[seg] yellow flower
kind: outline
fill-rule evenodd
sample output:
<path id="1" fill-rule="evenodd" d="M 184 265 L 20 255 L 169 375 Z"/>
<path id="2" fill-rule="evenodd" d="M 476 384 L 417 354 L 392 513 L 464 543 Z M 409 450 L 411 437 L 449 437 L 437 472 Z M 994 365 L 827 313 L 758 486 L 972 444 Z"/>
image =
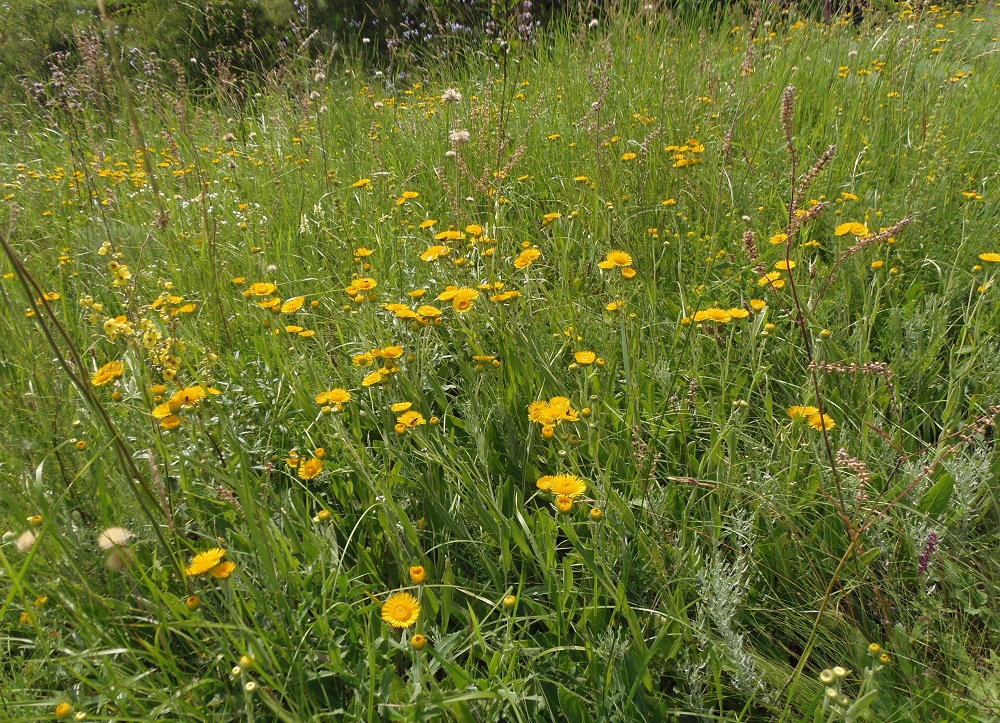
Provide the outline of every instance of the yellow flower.
<path id="1" fill-rule="evenodd" d="M 299 296 L 301 297 L 295 297 L 284 302 L 280 307 L 280 313 L 293 313 L 299 310 L 303 305 L 305 301 L 305 297 Z"/>
<path id="2" fill-rule="evenodd" d="M 437 219 L 427 219 L 419 224 L 420 229 L 425 229 L 429 228 L 433 226 L 437 223 Z"/>
<path id="3" fill-rule="evenodd" d="M 175 415 L 171 414 L 160 420 L 160 425 L 163 429 L 170 430 L 179 427 L 182 422 L 181 418 Z"/>
<path id="4" fill-rule="evenodd" d="M 372 182 L 370 178 L 362 178 L 352 184 L 352 187 L 359 188 L 363 188 L 369 186 Z"/>
<path id="5" fill-rule="evenodd" d="M 426 572 L 423 566 L 418 565 L 409 567 L 409 574 L 411 581 L 415 584 L 421 584 L 426 578 Z"/>
<path id="6" fill-rule="evenodd" d="M 236 563 L 229 561 L 224 561 L 213 567 L 209 572 L 212 577 L 218 579 L 227 579 L 236 568 Z"/>
<path id="7" fill-rule="evenodd" d="M 995 263 L 1000 263 L 1000 253 L 990 252 L 979 254 L 978 258 L 986 262 Z"/>
<path id="8" fill-rule="evenodd" d="M 536 248 L 530 248 L 521 252 L 515 259 L 513 263 L 515 268 L 522 269 L 526 268 L 541 256 L 541 251 Z"/>
<path id="9" fill-rule="evenodd" d="M 732 318 L 745 318 L 749 316 L 749 312 L 741 308 L 735 307 L 727 310 L 728 315 Z"/>
<path id="10" fill-rule="evenodd" d="M 761 299 L 752 299 L 749 303 L 752 308 L 757 312 L 759 312 L 765 308 L 767 304 L 767 302 Z"/>
<path id="11" fill-rule="evenodd" d="M 884 265 L 884 261 L 880 260 L 878 260 L 871 263 L 871 267 L 874 271 L 875 270 L 881 269 Z"/>
<path id="12" fill-rule="evenodd" d="M 869 235 L 870 231 L 864 224 L 856 222 L 849 222 L 838 225 L 834 231 L 835 235 L 840 236 L 851 234 L 858 236 L 865 236 Z"/>
<path id="13" fill-rule="evenodd" d="M 390 409 L 395 413 L 399 413 L 404 412 L 411 408 L 412 404 L 411 402 L 399 402 L 391 405 Z"/>
<path id="14" fill-rule="evenodd" d="M 558 474 L 550 477 L 548 481 L 546 491 L 558 496 L 565 496 L 572 499 L 580 496 L 586 492 L 587 488 L 586 484 L 582 479 L 575 475 L 571 474 Z"/>
<path id="15" fill-rule="evenodd" d="M 298 465 L 298 476 L 304 480 L 309 480 L 315 478 L 322 472 L 323 466 L 323 460 L 317 457 L 312 457 Z"/>
<path id="16" fill-rule="evenodd" d="M 566 495 L 558 495 L 556 501 L 557 509 L 562 513 L 567 513 L 571 511 L 573 506 L 573 498 Z"/>
<path id="17" fill-rule="evenodd" d="M 341 405 L 349 401 L 352 398 L 350 392 L 342 388 L 335 388 L 328 391 L 322 392 L 316 395 L 315 401 L 320 404 L 326 404 Z"/>
<path id="18" fill-rule="evenodd" d="M 787 261 L 782 259 L 775 262 L 774 268 L 780 270 L 788 270 L 792 269 L 796 267 L 796 262 L 792 260 Z"/>
<path id="19" fill-rule="evenodd" d="M 613 301 L 606 305 L 605 309 L 610 312 L 617 311 L 625 306 L 625 301 Z"/>
<path id="20" fill-rule="evenodd" d="M 480 295 L 477 290 L 469 288 L 461 288 L 456 291 L 451 300 L 454 309 L 459 313 L 465 313 L 471 309 L 475 300 Z"/>
<path id="21" fill-rule="evenodd" d="M 403 346 L 393 345 L 394 346 L 389 346 L 379 349 L 375 349 L 372 351 L 372 355 L 378 357 L 389 359 L 396 359 L 403 355 Z"/>
<path id="22" fill-rule="evenodd" d="M 465 234 L 457 230 L 451 229 L 445 231 L 439 232 L 434 236 L 435 240 L 447 240 L 458 241 L 465 238 Z"/>
<path id="23" fill-rule="evenodd" d="M 631 267 L 625 267 L 621 269 L 621 275 L 626 279 L 630 279 L 637 275 L 637 271 Z"/>
<path id="24" fill-rule="evenodd" d="M 206 389 L 199 385 L 183 388 L 174 393 L 169 400 L 168 404 L 172 410 L 182 407 L 194 406 L 202 399 L 206 398 Z"/>
<path id="25" fill-rule="evenodd" d="M 727 323 L 731 320 L 731 316 L 727 311 L 717 308 L 712 307 L 707 309 L 696 312 L 693 318 L 694 322 L 709 321 L 713 321 L 719 323 Z"/>
<path id="26" fill-rule="evenodd" d="M 633 152 L 625 152 L 621 157 L 621 161 L 630 161 L 636 158 L 636 154 Z"/>
<path id="27" fill-rule="evenodd" d="M 543 225 L 547 225 L 562 217 L 562 214 L 557 212 L 551 212 L 543 215 L 542 220 Z"/>
<path id="28" fill-rule="evenodd" d="M 784 243 L 788 237 L 786 233 L 782 232 L 779 232 L 774 234 L 769 238 L 769 242 L 776 245 L 777 244 Z"/>
<path id="29" fill-rule="evenodd" d="M 607 269 L 631 266 L 633 261 L 632 256 L 624 251 L 618 250 L 613 250 L 607 254 L 606 259 L 598 264 L 601 269 Z"/>
<path id="30" fill-rule="evenodd" d="M 397 422 L 408 428 L 413 428 L 417 426 L 426 424 L 426 420 L 419 412 L 413 411 L 407 411 L 397 418 Z"/>
<path id="31" fill-rule="evenodd" d="M 383 379 L 382 375 L 381 370 L 376 370 L 370 374 L 365 377 L 362 381 L 362 386 L 367 387 L 380 383 Z"/>
<path id="32" fill-rule="evenodd" d="M 431 262 L 440 259 L 450 253 L 450 248 L 442 245 L 437 245 L 429 247 L 420 257 L 422 261 Z"/>
<path id="33" fill-rule="evenodd" d="M 373 251 L 363 246 L 354 251 L 354 255 L 361 258 L 364 258 L 372 255 Z"/>
<path id="34" fill-rule="evenodd" d="M 575 353 L 574 357 L 576 362 L 581 365 L 588 365 L 593 363 L 597 358 L 595 353 L 591 351 L 581 351 Z"/>
<path id="35" fill-rule="evenodd" d="M 481 225 L 477 224 L 470 224 L 465 227 L 465 232 L 469 234 L 477 237 L 483 235 L 484 229 Z"/>
<path id="36" fill-rule="evenodd" d="M 256 282 L 249 287 L 245 293 L 244 291 L 245 296 L 267 296 L 277 291 L 277 287 L 275 284 L 268 282 Z"/>
<path id="37" fill-rule="evenodd" d="M 421 305 L 416 312 L 419 316 L 426 318 L 436 318 L 441 316 L 442 311 L 436 307 L 429 305 Z"/>
<path id="38" fill-rule="evenodd" d="M 198 553 L 192 560 L 186 571 L 187 576 L 195 576 L 204 574 L 208 572 L 218 565 L 226 554 L 224 549 L 220 548 L 212 548 L 212 549 Z"/>
<path id="39" fill-rule="evenodd" d="M 808 422 L 811 427 L 816 430 L 833 429 L 836 425 L 835 420 L 828 414 L 821 415 L 817 412 L 808 416 Z"/>
<path id="40" fill-rule="evenodd" d="M 122 362 L 116 361 L 111 361 L 102 366 L 92 375 L 91 382 L 92 386 L 100 386 L 109 382 L 118 377 L 122 376 L 124 369 Z"/>
<path id="41" fill-rule="evenodd" d="M 374 360 L 374 356 L 370 353 L 364 353 L 352 356 L 352 363 L 356 366 L 363 367 L 370 366 Z"/>
<path id="42" fill-rule="evenodd" d="M 818 408 L 811 406 L 792 406 L 788 408 L 787 413 L 790 418 L 794 419 L 802 417 L 806 417 L 806 418 L 818 413 Z"/>
<path id="43" fill-rule="evenodd" d="M 73 709 L 71 704 L 67 702 L 62 702 L 56 707 L 55 712 L 55 716 L 58 718 L 65 718 L 71 713 Z"/>
<path id="44" fill-rule="evenodd" d="M 412 647 L 416 650 L 420 650 L 425 647 L 427 642 L 427 638 L 423 635 L 418 633 L 414 635 L 411 639 L 411 643 Z"/>
<path id="45" fill-rule="evenodd" d="M 382 619 L 391 626 L 397 628 L 409 628 L 415 624 L 419 616 L 420 606 L 417 600 L 410 593 L 400 592 L 389 597 L 384 604 L 382 610 Z"/>
<path id="46" fill-rule="evenodd" d="M 774 271 L 764 275 L 758 281 L 758 286 L 772 286 L 777 289 L 783 288 L 785 281 L 780 278 L 780 272 Z"/>

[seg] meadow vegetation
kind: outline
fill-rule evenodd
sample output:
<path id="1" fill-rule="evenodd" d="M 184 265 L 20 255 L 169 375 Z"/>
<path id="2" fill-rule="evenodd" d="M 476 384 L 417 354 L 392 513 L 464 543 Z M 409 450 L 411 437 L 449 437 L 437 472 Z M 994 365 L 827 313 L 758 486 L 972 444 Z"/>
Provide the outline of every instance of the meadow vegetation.
<path id="1" fill-rule="evenodd" d="M 8 103 L 0 146 L 0 521 L 0 708 L 6 721 L 68 720 L 851 721 L 996 720 L 1000 706 L 995 417 L 1000 409 L 998 321 L 1000 14 L 992 4 L 880 8 L 859 24 L 840 16 L 827 23 L 769 6 L 682 18 L 651 4 L 568 18 L 531 38 L 475 44 L 454 36 L 380 62 L 363 43 L 309 56 L 293 48 L 276 72 L 218 78 L 196 94 L 186 86 L 184 66 L 125 51 L 95 31 L 91 54 Z"/>

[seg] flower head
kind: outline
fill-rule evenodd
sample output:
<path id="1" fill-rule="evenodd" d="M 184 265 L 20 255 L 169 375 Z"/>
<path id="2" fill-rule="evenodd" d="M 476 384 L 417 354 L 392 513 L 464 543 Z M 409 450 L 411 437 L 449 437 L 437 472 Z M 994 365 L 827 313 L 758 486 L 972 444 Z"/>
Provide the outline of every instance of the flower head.
<path id="1" fill-rule="evenodd" d="M 317 457 L 312 457 L 298 465 L 298 476 L 304 480 L 309 480 L 315 478 L 322 472 L 323 466 L 323 460 Z"/>
<path id="2" fill-rule="evenodd" d="M 100 548 L 105 551 L 120 547 L 125 547 L 134 536 L 132 532 L 122 527 L 109 527 L 98 535 L 98 544 Z"/>
<path id="3" fill-rule="evenodd" d="M 212 549 L 198 553 L 192 560 L 186 571 L 187 576 L 195 576 L 204 574 L 208 572 L 218 565 L 226 554 L 224 549 L 220 548 L 212 548 Z"/>
<path id="4" fill-rule="evenodd" d="M 384 604 L 382 610 L 382 619 L 390 625 L 396 628 L 408 628 L 415 624 L 419 616 L 421 606 L 411 593 L 401 592 L 389 597 Z"/>
<path id="5" fill-rule="evenodd" d="M 92 375 L 91 380 L 92 386 L 100 386 L 106 384 L 116 378 L 122 376 L 124 369 L 123 363 L 119 361 L 112 361 L 105 364 L 101 367 Z"/>
<path id="6" fill-rule="evenodd" d="M 618 250 L 613 250 L 607 254 L 604 261 L 599 262 L 598 266 L 603 269 L 607 269 L 627 267 L 631 266 L 633 262 L 632 256 L 624 251 Z"/>

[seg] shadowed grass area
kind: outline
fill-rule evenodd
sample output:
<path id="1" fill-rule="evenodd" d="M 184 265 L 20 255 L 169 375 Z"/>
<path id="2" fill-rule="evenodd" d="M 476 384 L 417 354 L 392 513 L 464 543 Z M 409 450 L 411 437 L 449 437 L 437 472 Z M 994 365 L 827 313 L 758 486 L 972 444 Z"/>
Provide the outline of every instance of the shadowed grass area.
<path id="1" fill-rule="evenodd" d="M 315 65 L 300 57 L 255 87 L 222 82 L 198 102 L 134 58 L 108 97 L 70 77 L 47 84 L 0 140 L 2 270 L 0 316 L 0 507 L 3 513 L 0 700 L 5 720 L 300 720 L 986 720 L 998 714 L 994 418 L 1000 408 L 996 301 L 1000 63 L 996 7 L 931 8 L 821 24 L 787 13 L 686 23 L 653 7 L 567 23 L 529 43 L 464 48 L 459 41 L 379 72 L 349 54 Z"/>

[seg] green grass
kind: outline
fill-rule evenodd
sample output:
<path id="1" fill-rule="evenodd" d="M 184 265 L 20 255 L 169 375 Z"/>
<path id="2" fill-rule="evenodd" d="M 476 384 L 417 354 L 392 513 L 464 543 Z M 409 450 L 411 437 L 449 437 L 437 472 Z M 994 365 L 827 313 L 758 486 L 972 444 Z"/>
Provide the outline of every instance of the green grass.
<path id="1" fill-rule="evenodd" d="M 824 707 L 820 670 L 844 666 L 843 692 L 853 699 L 870 688 L 868 720 L 990 720 L 1000 707 L 997 661 L 997 459 L 990 424 L 1000 397 L 995 268 L 977 255 L 998 252 L 999 21 L 995 6 L 882 14 L 858 27 L 765 16 L 744 75 L 750 18 L 688 24 L 653 11 L 611 13 L 593 30 L 570 24 L 508 54 L 451 43 L 447 57 L 414 56 L 379 75 L 357 57 L 337 55 L 322 77 L 304 59 L 291 59 L 280 81 L 218 88 L 195 100 L 165 81 L 130 78 L 137 123 L 130 124 L 119 88 L 67 109 L 54 85 L 49 106 L 12 107 L 0 148 L 0 232 L 9 244 L 0 282 L 0 507 L 3 517 L 0 706 L 7 721 L 49 719 L 63 701 L 92 720 L 839 720 Z M 781 245 L 767 242 L 789 226 L 791 159 L 780 115 L 788 85 L 798 177 L 832 144 L 837 148 L 802 200 L 830 203 Z M 352 356 L 395 344 L 404 348 L 393 373 L 368 388 Z M 402 589 L 420 598 L 416 626 L 395 631 L 380 619 L 382 601 Z M 499 283 L 520 296 L 496 303 L 484 289 L 465 314 L 435 298 L 447 288 Z M 584 478 L 588 490 L 564 513 L 535 480 L 562 472 Z M 581 414 L 545 437 L 527 407 L 561 395 Z M 219 391 L 176 411 L 181 426 L 168 430 L 150 414 L 182 385 Z M 219 546 L 237 567 L 228 580 L 182 574 L 195 554 Z M 856 236 L 833 233 L 851 221 L 877 231 L 911 215 L 914 221 L 892 238 L 849 253 Z M 97 535 L 112 525 L 133 531 L 123 570 L 109 569 Z M 268 311 L 243 294 L 255 282 L 275 282 L 280 299 L 306 297 L 297 313 Z M 442 323 L 412 324 L 382 307 L 394 303 L 440 307 Z M 820 406 L 837 424 L 824 433 L 785 412 L 790 405 Z M 306 480 L 285 462 L 293 449 L 305 459 L 325 449 L 323 472 Z M 391 404 L 406 401 L 429 422 L 398 434 Z M 489 240 L 433 241 L 433 233 L 480 223 Z M 324 413 L 314 396 L 338 386 L 352 393 L 341 412 Z M 597 266 L 614 249 L 631 253 L 635 278 Z M 758 280 L 786 257 L 797 264 L 772 291 Z M 96 387 L 89 377 L 109 361 L 123 362 L 122 376 Z M 726 322 L 689 321 L 708 308 L 748 310 Z M 345 290 L 358 275 L 379 282 L 359 304 Z M 472 135 L 453 159 L 447 133 L 458 126 Z M 512 264 L 524 244 L 542 255 L 524 270 Z M 122 315 L 133 331 L 109 336 L 105 322 Z M 890 657 L 877 672 L 867 646 L 875 641 Z M 109 261 L 127 265 L 132 277 L 116 287 Z M 441 261 L 419 259 L 436 242 L 451 245 Z M 742 240 L 752 230 L 760 255 L 752 259 Z M 578 351 L 593 351 L 599 362 L 575 366 Z M 440 102 L 447 87 L 461 90 L 460 102 Z M 420 585 L 408 577 L 415 564 L 428 572 Z"/>

